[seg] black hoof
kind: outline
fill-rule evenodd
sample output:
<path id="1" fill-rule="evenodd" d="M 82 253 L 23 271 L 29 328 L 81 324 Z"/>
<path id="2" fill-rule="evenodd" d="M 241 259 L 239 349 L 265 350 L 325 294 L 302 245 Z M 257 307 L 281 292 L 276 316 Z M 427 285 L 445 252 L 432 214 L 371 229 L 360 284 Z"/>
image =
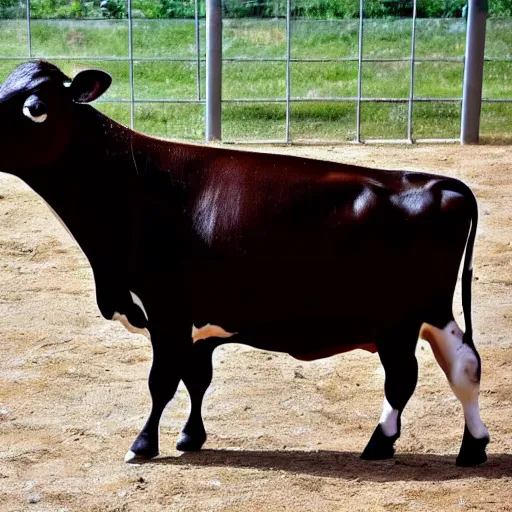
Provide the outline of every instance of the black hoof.
<path id="1" fill-rule="evenodd" d="M 206 440 L 206 434 L 197 434 L 193 435 L 182 432 L 178 440 L 176 445 L 176 449 L 184 452 L 197 451 L 201 450 L 203 445 Z"/>
<path id="2" fill-rule="evenodd" d="M 395 452 L 393 445 L 399 436 L 398 434 L 388 437 L 383 432 L 380 425 L 378 425 L 360 457 L 364 460 L 380 460 L 392 458 Z"/>
<path id="3" fill-rule="evenodd" d="M 131 464 L 138 464 L 146 462 L 157 456 L 159 454 L 158 452 L 151 454 L 136 453 L 131 450 L 129 450 L 125 455 L 124 460 L 126 463 Z"/>
<path id="4" fill-rule="evenodd" d="M 147 435 L 140 434 L 137 438 L 132 445 L 130 449 L 126 454 L 124 460 L 128 463 L 137 463 L 146 461 L 151 459 L 159 455 L 158 444 L 156 445 L 149 440 Z"/>
<path id="5" fill-rule="evenodd" d="M 487 461 L 486 448 L 490 440 L 489 437 L 486 437 L 478 439 L 473 437 L 466 426 L 465 426 L 463 439 L 460 451 L 455 464 L 460 467 L 470 467 L 482 464 Z"/>

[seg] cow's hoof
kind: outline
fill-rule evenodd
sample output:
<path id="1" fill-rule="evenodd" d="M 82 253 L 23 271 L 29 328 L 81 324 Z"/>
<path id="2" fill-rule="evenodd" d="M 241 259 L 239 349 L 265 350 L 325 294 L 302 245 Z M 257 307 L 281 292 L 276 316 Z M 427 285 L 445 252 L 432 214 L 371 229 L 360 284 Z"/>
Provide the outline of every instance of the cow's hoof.
<path id="1" fill-rule="evenodd" d="M 378 425 L 366 447 L 360 457 L 364 460 L 380 460 L 392 458 L 395 452 L 394 445 L 399 436 L 397 435 L 389 437 L 384 434 L 379 424 Z"/>
<path id="2" fill-rule="evenodd" d="M 155 457 L 159 454 L 158 445 L 158 437 L 152 437 L 145 432 L 141 432 L 132 445 L 130 449 L 125 456 L 125 462 L 130 463 L 141 463 L 149 460 Z"/>
<path id="3" fill-rule="evenodd" d="M 199 434 L 192 435 L 182 432 L 178 440 L 176 445 L 176 449 L 184 452 L 197 451 L 201 450 L 203 445 L 206 440 L 206 434 Z"/>
<path id="4" fill-rule="evenodd" d="M 490 440 L 488 436 L 478 439 L 473 437 L 466 425 L 464 432 L 463 440 L 459 454 L 456 460 L 456 465 L 460 467 L 470 467 L 479 465 L 484 463 L 487 461 L 486 448 Z"/>
<path id="5" fill-rule="evenodd" d="M 158 451 L 151 454 L 140 453 L 136 453 L 131 450 L 129 450 L 124 457 L 124 461 L 129 464 L 140 464 L 148 461 L 155 457 L 159 454 Z"/>

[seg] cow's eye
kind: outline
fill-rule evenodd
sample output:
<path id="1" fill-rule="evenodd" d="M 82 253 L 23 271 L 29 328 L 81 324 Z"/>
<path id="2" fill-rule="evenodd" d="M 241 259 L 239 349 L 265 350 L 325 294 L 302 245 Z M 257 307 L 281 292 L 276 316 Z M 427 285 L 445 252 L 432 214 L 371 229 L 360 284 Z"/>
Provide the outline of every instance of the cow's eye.
<path id="1" fill-rule="evenodd" d="M 43 123 L 47 118 L 47 108 L 44 102 L 40 101 L 36 96 L 30 96 L 25 102 L 23 108 L 23 114 L 32 121 L 36 123 Z"/>

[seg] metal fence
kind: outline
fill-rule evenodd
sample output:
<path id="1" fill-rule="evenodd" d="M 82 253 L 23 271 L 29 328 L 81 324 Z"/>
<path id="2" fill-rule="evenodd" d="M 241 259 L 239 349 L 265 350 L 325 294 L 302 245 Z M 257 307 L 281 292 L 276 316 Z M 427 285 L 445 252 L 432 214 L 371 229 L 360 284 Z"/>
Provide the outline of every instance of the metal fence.
<path id="1" fill-rule="evenodd" d="M 96 63 L 123 62 L 128 65 L 128 97 L 109 97 L 100 101 L 104 104 L 123 104 L 129 106 L 129 124 L 138 129 L 141 117 L 136 114 L 137 104 L 199 105 L 207 110 L 203 114 L 204 133 L 208 139 L 221 139 L 222 119 L 222 109 L 231 104 L 270 104 L 281 105 L 285 108 L 283 138 L 265 138 L 256 140 L 242 136 L 225 142 L 288 143 L 323 143 L 350 142 L 346 137 L 341 139 L 316 137 L 314 131 L 306 138 L 293 136 L 294 119 L 291 113 L 293 104 L 322 103 L 355 105 L 355 119 L 352 142 L 370 142 L 361 132 L 363 105 L 373 103 L 392 105 L 400 104 L 407 108 L 406 133 L 404 138 L 374 139 L 380 142 L 425 142 L 429 141 L 460 142 L 461 136 L 445 138 L 440 137 L 418 138 L 414 137 L 414 107 L 422 103 L 443 103 L 461 106 L 464 97 L 428 97 L 415 94 L 415 71 L 417 63 L 460 63 L 462 67 L 472 56 L 430 57 L 417 57 L 416 52 L 417 30 L 416 0 L 413 1 L 413 12 L 410 20 L 411 28 L 410 55 L 403 57 L 366 57 L 363 52 L 365 40 L 364 0 L 360 0 L 357 56 L 337 57 L 292 57 L 292 23 L 291 10 L 292 0 L 287 0 L 285 24 L 285 52 L 284 56 L 244 57 L 221 57 L 220 0 L 207 0 L 206 11 L 210 19 L 205 20 L 199 16 L 204 7 L 203 0 L 195 0 L 194 37 L 194 54 L 185 57 L 157 56 L 138 56 L 134 51 L 134 22 L 132 0 L 127 0 L 127 50 L 125 56 L 102 55 L 72 56 L 42 54 L 33 50 L 32 20 L 30 0 L 26 0 L 26 33 L 28 45 L 27 58 L 45 57 L 51 60 L 80 62 L 92 61 Z M 221 98 L 222 65 L 230 62 L 245 63 L 282 63 L 284 67 L 285 94 L 281 97 L 241 97 Z M 292 95 L 293 85 L 290 67 L 295 63 L 333 63 L 357 65 L 357 91 L 355 96 L 338 96 L 316 97 Z M 193 98 L 151 97 L 139 97 L 134 78 L 134 65 L 138 63 L 174 63 L 191 63 L 195 68 L 195 94 Z M 409 64 L 409 81 L 408 94 L 403 97 L 382 96 L 384 97 L 366 96 L 363 93 L 364 67 L 369 64 L 383 64 L 392 62 Z M 473 107 L 470 117 L 477 115 L 477 127 L 480 114 L 481 83 L 478 91 L 478 77 L 466 75 L 464 95 L 469 94 L 466 103 Z M 512 98 L 484 98 L 483 103 L 512 103 Z M 9 61 L 23 60 L 24 55 L 0 55 L 0 60 Z M 512 61 L 510 57 L 485 59 L 492 62 Z M 204 44 L 205 32 L 216 23 L 215 33 L 209 33 Z M 482 2 L 471 0 L 470 4 L 475 10 Z M 213 50 L 207 47 L 215 42 Z M 205 72 L 205 63 L 208 70 L 208 77 Z M 79 22 L 86 24 L 88 20 Z M 215 5 L 219 10 L 216 14 Z"/>

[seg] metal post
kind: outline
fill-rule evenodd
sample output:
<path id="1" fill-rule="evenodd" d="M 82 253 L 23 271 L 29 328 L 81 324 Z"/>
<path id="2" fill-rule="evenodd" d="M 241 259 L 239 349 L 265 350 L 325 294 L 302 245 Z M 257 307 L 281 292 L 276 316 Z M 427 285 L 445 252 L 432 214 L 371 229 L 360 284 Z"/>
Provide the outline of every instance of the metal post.
<path id="1" fill-rule="evenodd" d="M 221 0 L 207 0 L 206 3 L 206 141 L 221 140 L 221 91 L 222 69 L 222 21 Z"/>
<path id="2" fill-rule="evenodd" d="M 286 9 L 286 123 L 285 134 L 286 142 L 289 143 L 291 142 L 290 135 L 290 97 L 291 93 L 290 84 L 290 69 L 291 47 L 291 0 L 287 0 Z"/>
<path id="3" fill-rule="evenodd" d="M 197 100 L 201 100 L 201 69 L 200 71 L 201 63 L 200 35 L 199 10 L 199 0 L 195 0 L 195 12 L 194 16 L 195 20 L 195 33 L 196 55 L 196 82 Z"/>
<path id="4" fill-rule="evenodd" d="M 478 143 L 481 107 L 483 75 L 485 43 L 486 20 L 488 12 L 488 5 L 487 0 L 468 0 L 467 30 L 465 62 L 461 124 L 461 144 Z"/>
<path id="5" fill-rule="evenodd" d="M 357 92 L 356 122 L 356 141 L 361 142 L 360 132 L 361 118 L 361 106 L 362 84 L 362 67 L 363 45 L 363 26 L 364 4 L 364 0 L 360 0 L 359 26 L 358 49 L 358 69 Z"/>
<path id="6" fill-rule="evenodd" d="M 26 7 L 27 25 L 27 29 L 28 51 L 28 56 L 31 60 L 32 56 L 32 46 L 31 25 L 31 11 L 30 0 L 26 0 Z"/>
<path id="7" fill-rule="evenodd" d="M 129 69 L 130 95 L 130 125 L 131 129 L 134 129 L 134 121 L 135 99 L 134 91 L 133 54 L 133 34 L 132 11 L 132 0 L 127 0 L 128 30 Z"/>
<path id="8" fill-rule="evenodd" d="M 413 143 L 412 132 L 413 134 L 412 125 L 413 106 L 414 100 L 414 89 L 415 67 L 415 53 L 416 31 L 417 7 L 417 1 L 413 0 L 412 32 L 411 37 L 411 51 L 410 74 L 409 100 L 408 109 L 408 118 L 407 137 L 410 143 Z"/>

